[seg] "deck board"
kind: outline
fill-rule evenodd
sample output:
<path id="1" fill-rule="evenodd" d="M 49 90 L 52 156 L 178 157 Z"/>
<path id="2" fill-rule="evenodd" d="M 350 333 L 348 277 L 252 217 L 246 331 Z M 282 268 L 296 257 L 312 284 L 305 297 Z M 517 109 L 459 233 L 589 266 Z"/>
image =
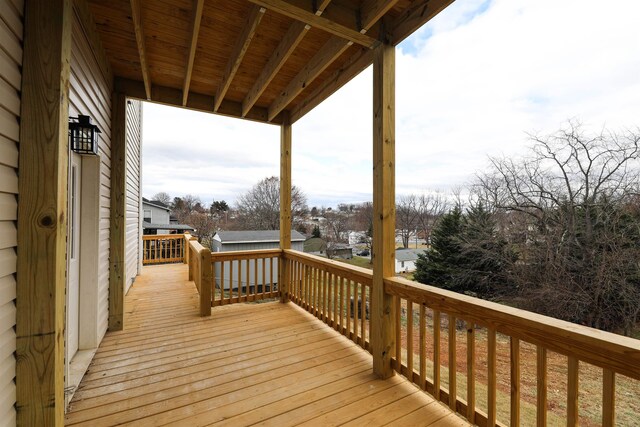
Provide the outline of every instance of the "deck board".
<path id="1" fill-rule="evenodd" d="M 72 401 L 65 421 L 67 425 L 107 426 L 112 425 L 224 425 L 237 426 L 258 424 L 271 426 L 330 425 L 467 425 L 464 421 L 400 376 L 381 381 L 372 374 L 371 355 L 292 303 L 236 304 L 214 308 L 211 317 L 199 317 L 197 292 L 192 282 L 188 282 L 185 265 L 146 266 L 125 299 L 125 330 L 106 335 Z"/>

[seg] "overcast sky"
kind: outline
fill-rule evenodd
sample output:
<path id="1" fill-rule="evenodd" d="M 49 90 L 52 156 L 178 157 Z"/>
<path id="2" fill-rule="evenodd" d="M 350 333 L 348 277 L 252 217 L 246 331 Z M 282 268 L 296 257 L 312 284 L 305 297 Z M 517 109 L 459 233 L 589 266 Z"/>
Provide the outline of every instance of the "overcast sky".
<path id="1" fill-rule="evenodd" d="M 640 127 L 640 0 L 458 0 L 397 48 L 396 125 L 396 194 L 450 189 L 469 181 L 474 172 L 486 168 L 488 155 L 518 156 L 529 146 L 527 133 L 549 134 L 571 119 L 577 119 L 592 129 L 622 130 Z M 207 205 L 214 199 L 234 203 L 237 196 L 265 177 L 279 174 L 279 127 L 146 103 L 144 107 L 143 152 L 143 195 L 149 197 L 162 190 L 174 197 L 189 193 L 199 196 Z M 372 188 L 372 69 L 368 69 L 293 126 L 293 183 L 306 193 L 310 206 L 334 206 L 339 203 L 371 200 Z"/>

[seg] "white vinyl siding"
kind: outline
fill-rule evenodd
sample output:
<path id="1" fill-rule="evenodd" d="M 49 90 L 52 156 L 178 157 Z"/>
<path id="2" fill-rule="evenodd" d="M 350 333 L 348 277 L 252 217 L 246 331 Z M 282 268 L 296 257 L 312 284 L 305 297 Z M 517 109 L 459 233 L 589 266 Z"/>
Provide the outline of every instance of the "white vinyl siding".
<path id="1" fill-rule="evenodd" d="M 23 23 L 23 3 L 17 0 L 12 2 L 6 1 L 0 2 L 0 424 L 15 425 L 16 419 L 15 405 L 16 399 L 15 377 L 16 363 L 14 353 L 16 349 L 16 337 L 15 333 L 16 311 L 15 301 L 16 295 L 17 231 L 18 153 L 20 107 Z"/>
<path id="2" fill-rule="evenodd" d="M 141 222 L 140 214 L 141 196 L 141 124 L 142 102 L 135 100 L 129 100 L 127 104 L 126 143 L 126 211 L 125 226 L 126 232 L 125 249 L 126 281 L 125 294 L 138 274 L 140 252 L 141 232 L 140 228 Z"/>
<path id="3" fill-rule="evenodd" d="M 111 157 L 111 114 L 112 78 L 109 70 L 104 70 L 96 56 L 103 54 L 100 48 L 91 45 L 86 33 L 75 13 L 72 34 L 69 116 L 73 117 L 79 114 L 89 115 L 93 123 L 98 126 L 101 131 L 98 151 L 100 162 L 98 225 L 99 229 L 99 241 L 97 267 L 98 304 L 97 323 L 100 337 L 106 332 L 108 325 L 109 264 L 110 193 Z"/>

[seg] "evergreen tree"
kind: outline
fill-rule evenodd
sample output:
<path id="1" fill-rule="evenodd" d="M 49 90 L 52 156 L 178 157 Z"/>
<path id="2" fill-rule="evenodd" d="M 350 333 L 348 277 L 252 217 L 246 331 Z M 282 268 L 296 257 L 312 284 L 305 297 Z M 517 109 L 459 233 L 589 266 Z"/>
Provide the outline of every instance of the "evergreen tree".
<path id="1" fill-rule="evenodd" d="M 458 266 L 461 261 L 461 246 L 459 236 L 461 231 L 462 221 L 462 211 L 457 205 L 453 210 L 443 216 L 433 230 L 431 238 L 431 248 L 423 255 L 421 254 L 416 262 L 416 271 L 413 279 L 419 282 L 444 288 L 451 289 L 454 277 L 458 271 Z"/>
<path id="2" fill-rule="evenodd" d="M 321 233 L 319 228 L 318 225 L 315 225 L 312 232 L 312 237 L 316 238 L 320 238 L 321 237 Z"/>

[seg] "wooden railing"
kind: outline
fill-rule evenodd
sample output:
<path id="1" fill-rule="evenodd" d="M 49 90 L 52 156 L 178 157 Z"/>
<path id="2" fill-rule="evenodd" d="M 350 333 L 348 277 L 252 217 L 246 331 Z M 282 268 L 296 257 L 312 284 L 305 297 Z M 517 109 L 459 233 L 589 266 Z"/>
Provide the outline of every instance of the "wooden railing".
<path id="1" fill-rule="evenodd" d="M 372 284 L 372 272 L 366 269 L 352 266 L 346 264 L 293 250 L 284 250 L 284 262 L 288 264 L 289 281 L 286 290 L 290 300 L 308 311 L 365 349 L 370 351 L 370 324 L 369 320 L 370 302 L 370 292 Z"/>
<path id="2" fill-rule="evenodd" d="M 632 381 L 640 380 L 640 341 L 562 321 L 525 311 L 393 277 L 384 279 L 385 292 L 395 297 L 396 311 L 396 355 L 393 361 L 394 369 L 478 426 L 513 425 L 525 424 L 521 417 L 521 352 L 524 345 L 534 346 L 537 358 L 534 414 L 528 419 L 540 426 L 548 424 L 548 353 L 553 352 L 566 356 L 566 424 L 572 426 L 579 425 L 578 399 L 581 363 L 602 369 L 601 424 L 607 426 L 615 426 L 616 378 Z M 507 372 L 510 383 L 509 419 L 497 420 L 497 355 L 503 359 L 508 352 L 509 365 Z M 477 336 L 480 332 L 486 339 L 487 378 L 486 382 L 487 412 L 480 411 L 476 405 L 477 366 L 480 355 L 476 350 Z M 461 339 L 466 341 L 466 373 L 457 368 L 458 345 Z M 441 377 L 441 350 L 448 356 L 446 378 Z M 462 377 L 467 396 L 462 397 L 458 391 L 458 380 Z M 505 350 L 498 351 L 497 335 L 507 342 Z M 640 398 L 639 388 L 635 386 L 636 396 L 631 398 L 632 403 Z M 427 351 L 434 356 L 429 361 L 426 355 Z M 446 342 L 446 350 L 441 348 L 442 341 Z"/>
<path id="3" fill-rule="evenodd" d="M 267 250 L 235 251 L 212 253 L 211 260 L 213 264 L 214 290 L 212 305 L 217 306 L 227 304 L 259 300 L 278 297 L 278 275 L 281 249 L 269 249 Z"/>
<path id="4" fill-rule="evenodd" d="M 184 256 L 184 234 L 163 234 L 161 235 L 142 235 L 143 249 L 143 265 L 183 262 Z"/>
<path id="5" fill-rule="evenodd" d="M 185 260 L 189 267 L 189 280 L 193 280 L 199 293 L 199 308 L 201 316 L 211 316 L 211 311 L 212 291 L 213 275 L 211 259 L 211 251 L 203 246 L 194 238 L 185 233 L 183 241 L 188 242 L 188 253 Z"/>

